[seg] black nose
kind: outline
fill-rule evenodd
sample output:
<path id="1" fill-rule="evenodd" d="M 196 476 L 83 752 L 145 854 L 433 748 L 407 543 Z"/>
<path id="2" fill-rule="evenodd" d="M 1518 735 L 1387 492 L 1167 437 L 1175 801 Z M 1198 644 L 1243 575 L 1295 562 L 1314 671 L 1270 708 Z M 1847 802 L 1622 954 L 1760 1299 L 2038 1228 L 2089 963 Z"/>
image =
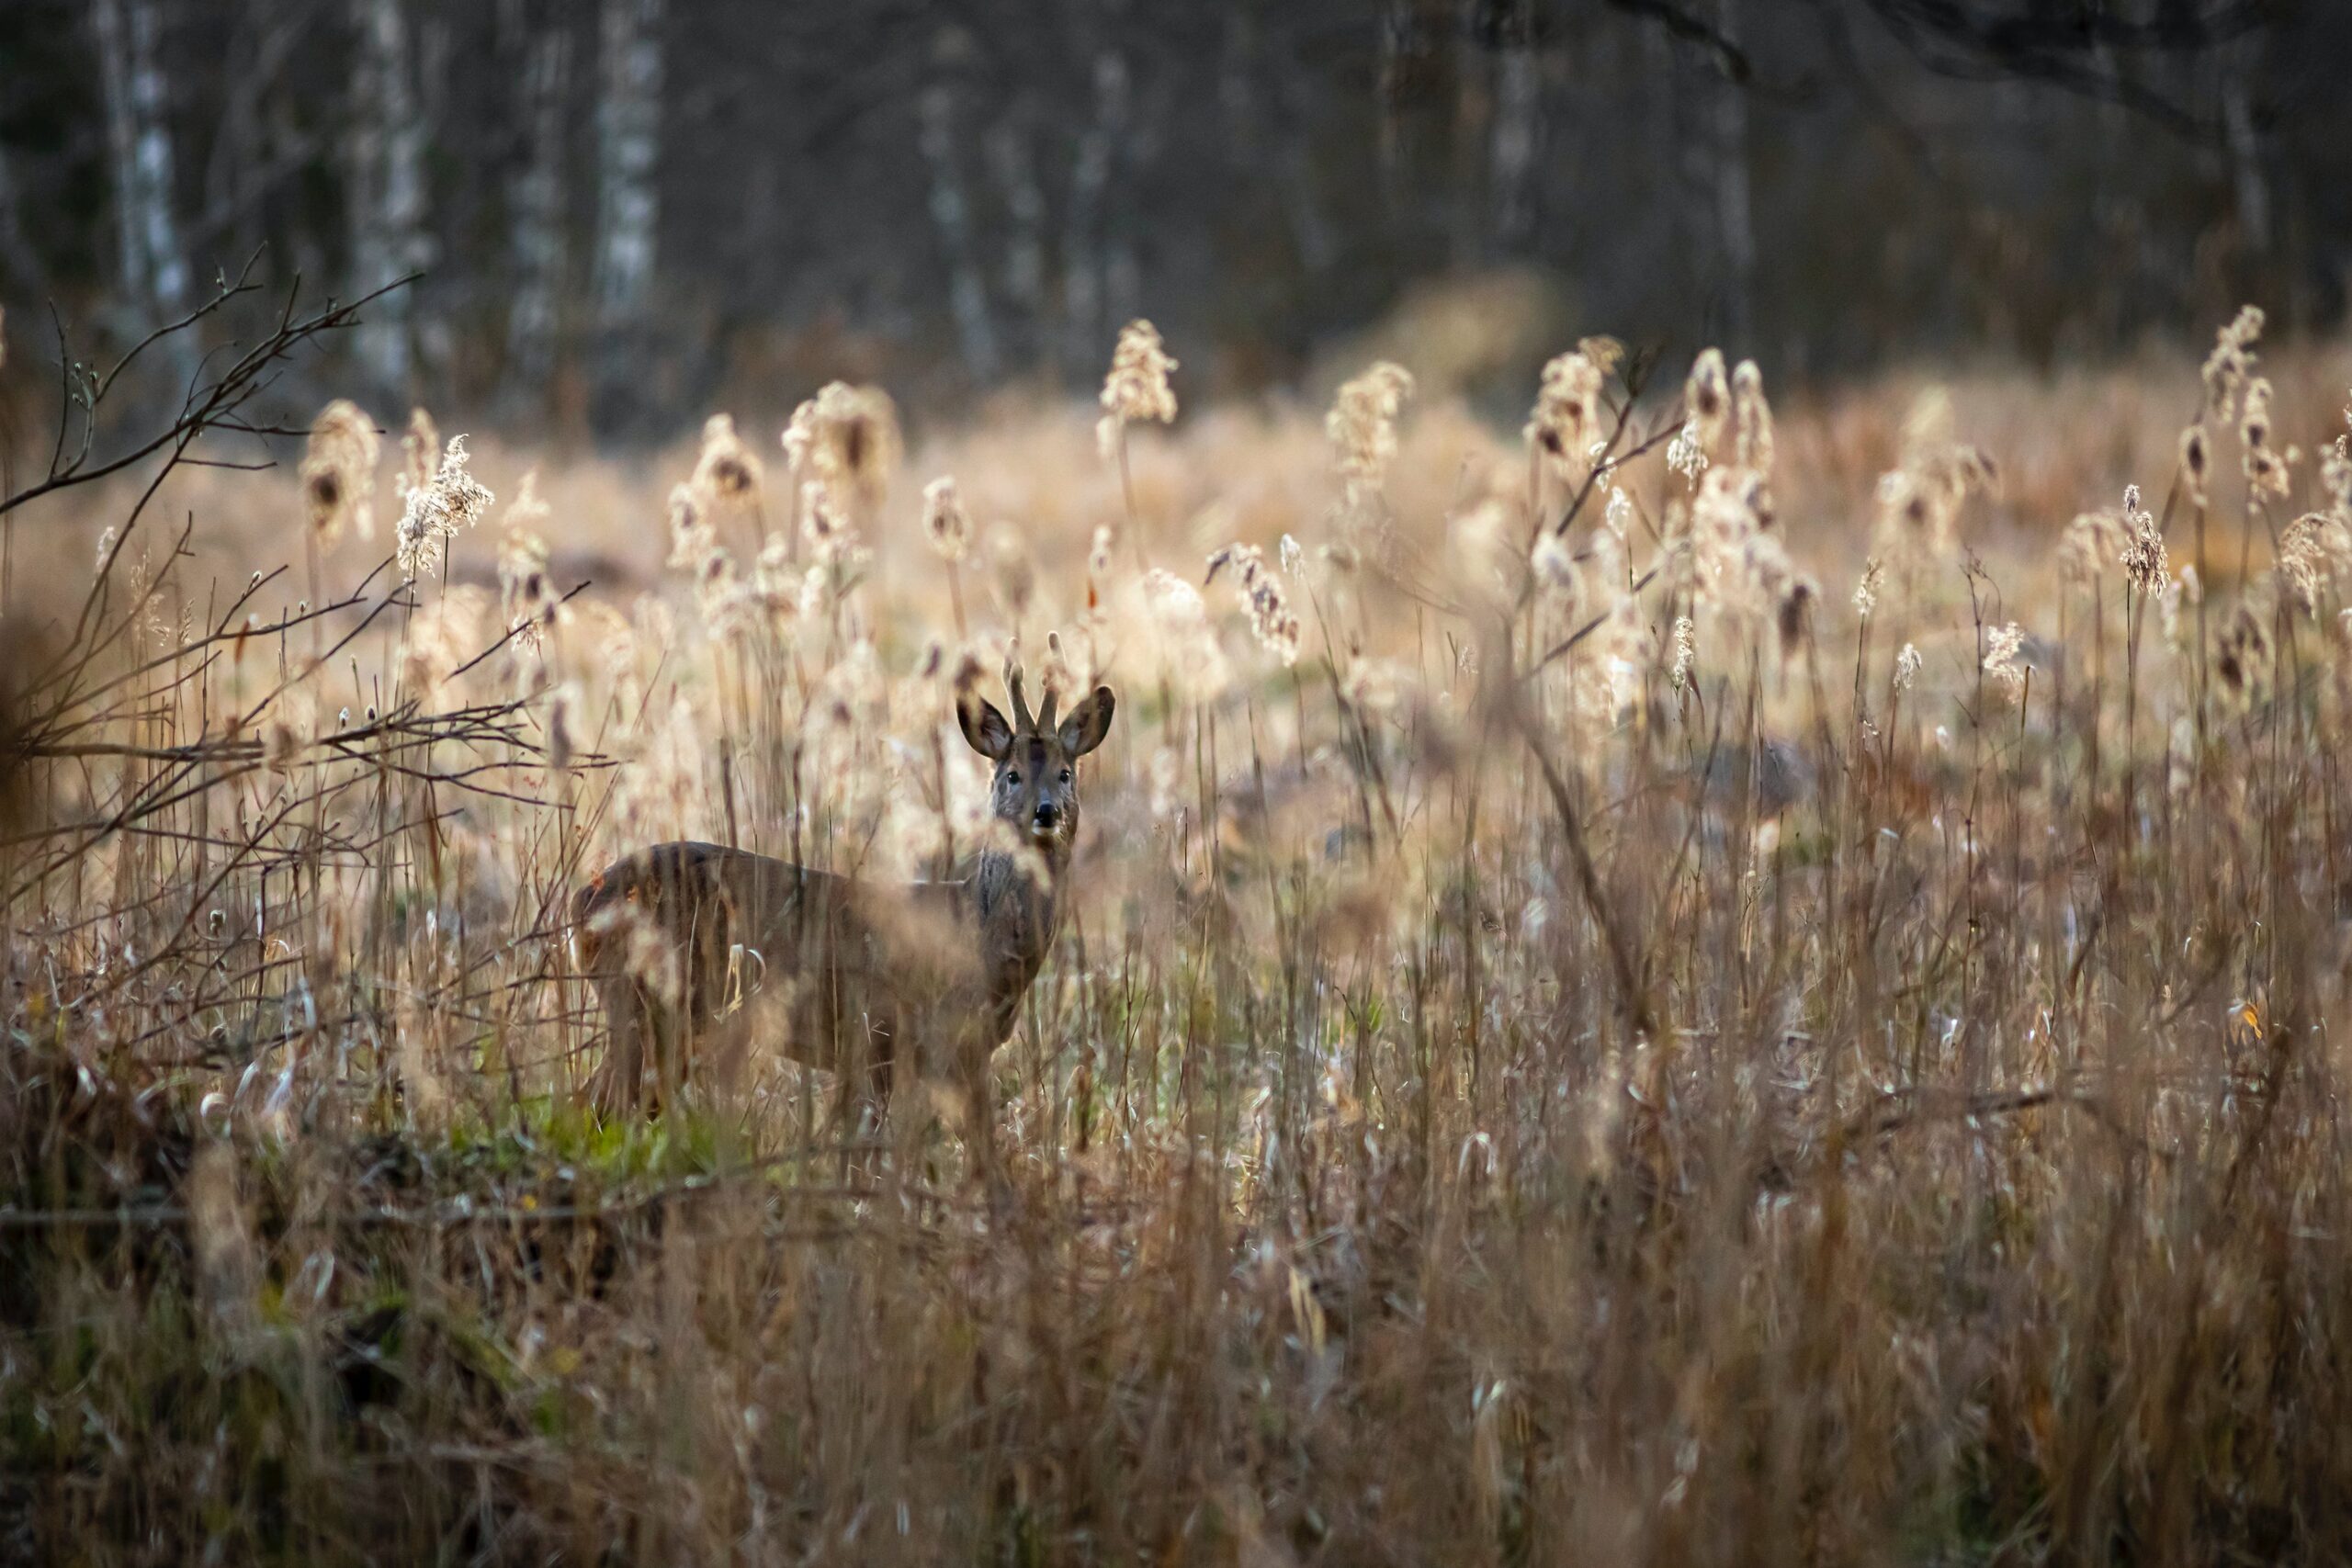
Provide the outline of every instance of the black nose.
<path id="1" fill-rule="evenodd" d="M 1060 814 L 1059 807 L 1050 801 L 1039 802 L 1035 809 L 1035 819 L 1037 826 L 1045 828 L 1053 827 L 1057 822 Z"/>

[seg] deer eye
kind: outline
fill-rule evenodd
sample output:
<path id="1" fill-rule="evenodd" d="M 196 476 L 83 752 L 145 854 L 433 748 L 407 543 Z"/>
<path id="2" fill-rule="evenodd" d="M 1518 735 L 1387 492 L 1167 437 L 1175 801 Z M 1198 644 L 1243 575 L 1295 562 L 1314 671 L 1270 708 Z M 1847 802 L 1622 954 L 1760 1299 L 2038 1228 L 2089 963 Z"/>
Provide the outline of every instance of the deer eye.
<path id="1" fill-rule="evenodd" d="M 1022 782 L 1020 773 L 1009 770 L 1004 778 L 1009 784 L 1017 785 Z"/>
<path id="2" fill-rule="evenodd" d="M 1059 783 L 1068 784 L 1072 781 L 1073 774 L 1071 769 L 1065 767 L 1060 771 Z"/>

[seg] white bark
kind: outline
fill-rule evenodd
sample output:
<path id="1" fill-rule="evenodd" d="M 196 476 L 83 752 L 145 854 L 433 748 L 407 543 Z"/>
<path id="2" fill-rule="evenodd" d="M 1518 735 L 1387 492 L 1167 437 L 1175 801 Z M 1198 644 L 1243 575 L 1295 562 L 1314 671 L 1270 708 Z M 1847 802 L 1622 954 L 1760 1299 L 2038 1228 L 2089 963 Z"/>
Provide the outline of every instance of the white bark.
<path id="1" fill-rule="evenodd" d="M 1532 231 L 1533 216 L 1532 182 L 1540 130 L 1541 80 L 1524 0 L 1506 20 L 1497 67 L 1497 103 L 1490 150 L 1493 211 L 1497 236 L 1508 244 L 1523 241 Z"/>
<path id="2" fill-rule="evenodd" d="M 356 37 L 353 132 L 347 143 L 350 170 L 347 190 L 355 294 L 372 294 L 429 266 L 434 249 L 426 227 L 426 196 L 424 165 L 427 130 L 413 81 L 409 28 L 399 0 L 352 0 Z M 398 287 L 368 306 L 356 333 L 357 353 L 368 378 L 386 392 L 405 396 L 410 390 L 414 364 L 412 288 Z"/>
<path id="3" fill-rule="evenodd" d="M 598 118 L 598 205 L 594 265 L 598 326 L 605 334 L 631 333 L 642 325 L 654 272 L 659 210 L 656 175 L 660 159 L 662 99 L 664 66 L 661 36 L 662 0 L 605 0 L 602 17 L 602 79 Z"/>
<path id="4" fill-rule="evenodd" d="M 174 150 L 167 117 L 167 83 L 158 60 L 161 23 L 153 0 L 94 0 L 93 14 L 102 63 L 119 236 L 119 265 L 125 292 L 159 317 L 176 314 L 186 306 L 189 288 L 189 269 L 181 249 L 173 209 Z"/>
<path id="5" fill-rule="evenodd" d="M 2258 35 L 2240 50 L 2232 51 L 2222 62 L 2222 109 L 2224 132 L 2232 164 L 2238 226 L 2247 254 L 2257 259 L 2267 257 L 2271 248 L 2273 222 L 2270 186 L 2265 167 L 2259 131 L 2254 119 L 2249 83 L 2252 74 L 2253 51 L 2259 46 Z"/>
<path id="6" fill-rule="evenodd" d="M 985 152 L 1007 216 L 1007 240 L 1002 269 L 1002 289 L 1015 309 L 1020 332 L 1035 334 L 1045 321 L 1047 207 L 1025 128 L 1014 115 L 1008 115 L 989 132 Z"/>
<path id="7" fill-rule="evenodd" d="M 1714 86 L 1713 195 L 1724 269 L 1724 337 L 1744 349 L 1751 318 L 1753 280 L 1756 259 L 1748 153 L 1747 102 L 1745 88 L 1724 73 Z M 1738 0 L 1717 0 L 1717 25 L 1724 38 L 1736 45 L 1739 39 Z"/>
<path id="8" fill-rule="evenodd" d="M 1091 366 L 1107 353 L 1105 311 L 1111 261 L 1107 227 L 1107 198 L 1119 144 L 1126 130 L 1129 87 L 1125 60 L 1114 48 L 1099 51 L 1093 64 L 1093 118 L 1080 134 L 1073 174 L 1063 258 L 1063 299 L 1069 364 L 1081 369 Z"/>
<path id="9" fill-rule="evenodd" d="M 553 369 L 566 254 L 565 108 L 571 72 L 571 37 L 560 22 L 545 22 L 528 37 L 525 46 L 522 90 L 526 124 L 525 157 L 508 189 L 509 226 L 514 286 L 509 309 L 505 376 L 511 396 L 529 397 L 543 389 Z"/>
<path id="10" fill-rule="evenodd" d="M 919 145 L 930 174 L 929 212 L 939 232 L 949 276 L 950 306 L 965 366 L 975 378 L 984 383 L 993 379 L 1000 368 L 996 333 L 990 317 L 985 280 L 975 250 L 970 210 L 956 154 L 956 96 L 954 87 L 941 82 L 925 89 L 919 101 Z"/>

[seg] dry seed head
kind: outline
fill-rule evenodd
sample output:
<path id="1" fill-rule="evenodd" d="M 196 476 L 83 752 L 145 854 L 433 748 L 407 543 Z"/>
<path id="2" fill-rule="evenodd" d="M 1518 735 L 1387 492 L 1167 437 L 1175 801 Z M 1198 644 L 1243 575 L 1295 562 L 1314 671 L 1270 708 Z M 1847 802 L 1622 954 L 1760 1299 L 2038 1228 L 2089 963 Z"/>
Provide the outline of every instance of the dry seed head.
<path id="1" fill-rule="evenodd" d="M 1866 620 L 1874 613 L 1883 577 L 1883 569 L 1878 558 L 1873 556 L 1867 558 L 1864 569 L 1852 595 L 1852 602 L 1859 616 Z"/>
<path id="2" fill-rule="evenodd" d="M 1894 689 L 1899 692 L 1910 690 L 1915 683 L 1923 663 L 1923 659 L 1915 643 L 1906 642 L 1899 651 L 1894 661 L 1893 678 Z"/>
<path id="3" fill-rule="evenodd" d="M 1540 455 L 1547 468 L 1571 481 L 1580 479 L 1591 468 L 1591 452 L 1599 428 L 1603 371 L 1581 349 L 1554 357 L 1544 367 L 1536 400 L 1522 436 Z"/>
<path id="4" fill-rule="evenodd" d="M 1604 510 L 1603 520 L 1605 526 L 1622 543 L 1628 537 L 1630 526 L 1634 515 L 1634 505 L 1630 496 L 1622 487 L 1612 486 Z"/>
<path id="5" fill-rule="evenodd" d="M 2267 378 L 2255 377 L 2245 386 L 2240 433 L 2244 452 L 2244 467 L 2250 491 L 2256 498 L 2282 499 L 2289 493 L 2289 467 L 2286 457 L 2273 446 L 2271 412 L 2272 389 Z"/>
<path id="6" fill-rule="evenodd" d="M 971 538 L 971 523 L 954 478 L 943 475 L 928 482 L 923 492 L 923 521 L 926 538 L 934 553 L 946 561 L 958 561 L 967 553 Z"/>
<path id="7" fill-rule="evenodd" d="M 2330 499 L 2335 511 L 2352 522 L 2352 436 L 2340 435 L 2323 448 L 2320 473 L 2322 489 Z M 2352 419 L 2352 410 L 2347 410 L 2347 417 Z"/>
<path id="8" fill-rule="evenodd" d="M 500 543 L 498 570 L 503 611 L 515 644 L 522 649 L 537 649 L 545 631 L 554 625 L 558 604 L 548 578 L 548 547 L 544 538 L 533 532 L 510 527 Z"/>
<path id="9" fill-rule="evenodd" d="M 2204 365 L 2200 375 L 2206 392 L 2206 416 L 2225 424 L 2233 417 L 2239 393 L 2252 371 L 2256 357 L 2252 351 L 2265 326 L 2265 313 L 2255 305 L 2243 306 L 2235 318 L 2217 333 L 2216 347 Z"/>
<path id="10" fill-rule="evenodd" d="M 1351 502 L 1379 490 L 1397 450 L 1396 422 L 1403 406 L 1412 394 L 1414 384 L 1411 375 L 1395 363 L 1380 361 L 1341 386 L 1324 424 Z"/>
<path id="11" fill-rule="evenodd" d="M 1693 434 L 1700 451 L 1712 459 L 1722 454 L 1732 414 L 1731 394 L 1726 377 L 1724 356 L 1719 349 L 1711 347 L 1702 351 L 1694 362 L 1686 383 L 1686 408 L 1690 423 L 1685 434 Z"/>
<path id="12" fill-rule="evenodd" d="M 1159 332 L 1148 321 L 1138 319 L 1128 323 L 1120 333 L 1099 400 L 1109 417 L 1122 425 L 1145 421 L 1170 423 L 1177 414 L 1177 402 L 1168 378 L 1178 364 L 1165 353 Z"/>
<path id="13" fill-rule="evenodd" d="M 482 623 L 489 605 L 488 595 L 477 585 L 462 584 L 453 587 L 411 618 L 406 627 L 401 650 L 401 679 L 409 694 L 428 700 L 434 699 L 460 666 L 480 650 L 482 641 Z"/>
<path id="14" fill-rule="evenodd" d="M 1237 543 L 1209 556 L 1204 583 L 1211 581 L 1229 564 L 1236 573 L 1236 592 L 1250 620 L 1252 631 L 1262 647 L 1287 666 L 1295 664 L 1299 655 L 1303 631 L 1297 616 L 1291 610 L 1277 574 L 1258 546 Z"/>
<path id="15" fill-rule="evenodd" d="M 1695 625 L 1690 616 L 1679 616 L 1673 628 L 1672 643 L 1674 651 L 1669 679 L 1673 690 L 1679 694 L 1689 690 L 1695 668 Z"/>
<path id="16" fill-rule="evenodd" d="M 398 493 L 403 500 L 412 492 L 428 486 L 435 475 L 442 448 L 435 421 L 426 410 L 420 406 L 413 408 L 402 439 L 402 471 L 398 485 Z"/>
<path id="17" fill-rule="evenodd" d="M 1773 418 L 1762 388 L 1760 370 L 1753 359 L 1741 361 L 1733 373 L 1732 392 L 1736 434 L 1736 462 L 1768 478 L 1774 465 L 1775 446 Z"/>
<path id="18" fill-rule="evenodd" d="M 740 438 L 730 414 L 715 413 L 706 423 L 693 483 L 718 504 L 729 508 L 746 508 L 756 504 L 764 471 L 759 459 Z"/>
<path id="19" fill-rule="evenodd" d="M 1016 622 L 1025 614 L 1035 592 L 1036 570 L 1022 532 L 1010 523 L 999 522 L 989 530 L 989 540 L 991 566 L 999 596 Z"/>
<path id="20" fill-rule="evenodd" d="M 2310 513 L 2293 521 L 2280 536 L 2278 572 L 2305 613 L 2317 614 L 2323 592 L 2352 579 L 2352 528 L 2332 513 Z"/>
<path id="21" fill-rule="evenodd" d="M 1698 422 L 1693 418 L 1687 421 L 1667 446 L 1666 461 L 1669 470 L 1682 476 L 1686 482 L 1694 486 L 1710 465 Z"/>
<path id="22" fill-rule="evenodd" d="M 1989 632 L 1982 664 L 1984 672 L 1994 680 L 2013 701 L 2023 694 L 2027 679 L 2026 667 L 2020 660 L 2025 636 L 2019 625 L 2013 622 Z"/>
<path id="23" fill-rule="evenodd" d="M 350 400 L 339 399 L 330 402 L 313 421 L 300 471 L 309 525 L 322 547 L 334 545 L 348 525 L 362 540 L 373 536 L 373 491 L 380 440 L 371 420 Z"/>
<path id="24" fill-rule="evenodd" d="M 515 532 L 534 532 L 546 526 L 551 518 L 552 509 L 537 493 L 538 471 L 536 467 L 525 472 L 514 496 L 502 515 L 501 523 L 503 529 Z"/>
<path id="25" fill-rule="evenodd" d="M 2204 426 L 2200 423 L 2184 427 L 2179 441 L 2179 468 L 2190 502 L 2201 509 L 2209 504 L 2209 484 L 2211 474 L 2211 457 L 2210 446 Z"/>
<path id="26" fill-rule="evenodd" d="M 2101 512 L 2079 513 L 2064 533 L 2058 549 L 2058 564 L 2062 578 L 2072 584 L 2087 585 L 2096 581 L 2108 563 L 2124 558 L 2131 538 L 2121 522 L 2112 513 Z"/>
<path id="27" fill-rule="evenodd" d="M 2161 592 L 2169 578 L 2165 545 L 2155 517 L 2142 507 L 2139 486 L 2127 486 L 2123 505 L 2123 528 L 2126 537 L 2121 558 L 2129 582 L 2143 595 Z"/>
<path id="28" fill-rule="evenodd" d="M 715 544 L 715 532 L 708 518 L 706 496 L 692 483 L 681 483 L 673 487 L 667 501 L 667 518 L 672 545 L 665 564 L 673 569 L 696 570 Z"/>
<path id="29" fill-rule="evenodd" d="M 894 402 L 882 389 L 834 381 L 797 410 L 782 438 L 793 473 L 813 477 L 841 510 L 879 504 L 901 454 L 902 443 Z"/>
<path id="30" fill-rule="evenodd" d="M 819 563 L 830 564 L 847 560 L 854 555 L 858 543 L 856 531 L 846 512 L 838 504 L 833 491 L 821 482 L 812 480 L 803 485 L 801 500 L 802 532 Z"/>
<path id="31" fill-rule="evenodd" d="M 409 489 L 396 536 L 399 566 L 411 580 L 438 561 L 443 541 L 477 524 L 494 502 L 494 495 L 469 473 L 466 435 L 452 436 L 442 457 L 440 467 L 427 483 Z"/>

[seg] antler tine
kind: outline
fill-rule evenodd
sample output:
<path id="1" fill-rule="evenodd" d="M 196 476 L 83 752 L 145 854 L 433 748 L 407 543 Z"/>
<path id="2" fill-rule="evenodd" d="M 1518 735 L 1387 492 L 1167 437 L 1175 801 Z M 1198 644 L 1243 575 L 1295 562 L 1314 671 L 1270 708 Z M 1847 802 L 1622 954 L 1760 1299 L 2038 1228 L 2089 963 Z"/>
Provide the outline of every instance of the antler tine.
<path id="1" fill-rule="evenodd" d="M 1049 678 L 1046 684 L 1044 700 L 1036 717 L 1036 729 L 1041 736 L 1053 732 L 1056 721 L 1056 713 L 1059 694 L 1057 684 Z"/>
<path id="2" fill-rule="evenodd" d="M 1017 665 L 1009 664 L 1006 672 L 1006 681 L 1011 700 L 1014 710 L 1016 734 L 1034 734 L 1037 732 L 1037 726 L 1027 705 L 1023 683 L 1023 673 Z"/>

